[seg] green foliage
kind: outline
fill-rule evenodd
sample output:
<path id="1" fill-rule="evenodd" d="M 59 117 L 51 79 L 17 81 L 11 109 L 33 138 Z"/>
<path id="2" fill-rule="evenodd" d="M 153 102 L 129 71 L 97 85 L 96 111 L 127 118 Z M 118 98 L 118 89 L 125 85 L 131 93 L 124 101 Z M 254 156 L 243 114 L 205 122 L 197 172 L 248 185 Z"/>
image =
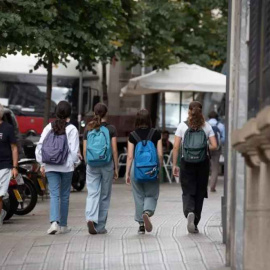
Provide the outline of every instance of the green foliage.
<path id="1" fill-rule="evenodd" d="M 226 59 L 227 13 L 227 0 L 193 0 L 189 1 L 179 0 L 145 0 L 137 2 L 129 1 L 124 2 L 129 2 L 128 11 L 127 22 L 128 30 L 122 41 L 123 45 L 119 50 L 122 58 L 132 61 L 132 66 L 141 62 L 141 57 L 137 54 L 130 54 L 131 47 L 134 46 L 145 54 L 145 65 L 163 69 L 176 62 L 183 61 L 189 63 L 194 63 L 214 69 L 220 70 Z"/>
<path id="2" fill-rule="evenodd" d="M 52 62 L 55 64 L 68 62 L 67 56 L 70 55 L 80 61 L 80 68 L 91 70 L 94 63 L 98 62 L 102 58 L 109 55 L 114 47 L 110 43 L 111 38 L 115 35 L 117 24 L 117 17 L 121 9 L 121 2 L 117 0 L 47 0 L 4 0 L 0 2 L 0 34 L 3 41 L 0 46 L 0 57 L 20 50 L 24 54 L 34 53 L 38 56 L 38 60 L 35 69 L 42 65 L 46 67 L 48 62 L 48 55 L 52 56 Z"/>
<path id="3" fill-rule="evenodd" d="M 95 0 L 0 0 L 0 57 L 20 50 L 24 54 L 34 53 L 38 55 L 37 68 L 41 65 L 47 66 L 48 60 L 48 55 L 51 55 L 54 64 L 69 62 L 66 56 L 70 55 L 79 61 L 81 69 L 92 69 L 94 63 L 100 61 L 105 62 L 110 60 L 115 56 L 120 59 L 130 61 L 132 66 L 142 62 L 140 51 L 145 55 L 145 65 L 157 68 L 166 68 L 171 64 L 181 61 L 189 63 L 194 63 L 219 70 L 225 62 L 226 56 L 227 14 L 227 0 Z M 136 48 L 136 52 L 131 49 Z"/>

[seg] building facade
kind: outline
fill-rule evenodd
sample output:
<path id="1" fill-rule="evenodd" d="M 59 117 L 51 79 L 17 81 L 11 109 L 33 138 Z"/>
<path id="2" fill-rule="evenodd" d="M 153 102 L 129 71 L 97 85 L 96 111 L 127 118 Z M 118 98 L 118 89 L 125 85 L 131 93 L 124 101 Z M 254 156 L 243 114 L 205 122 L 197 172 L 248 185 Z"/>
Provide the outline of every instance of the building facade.
<path id="1" fill-rule="evenodd" d="M 270 247 L 270 234 L 269 230 L 270 220 L 270 92 L 270 0 L 230 0 L 230 25 L 229 29 L 228 54 L 229 69 L 228 80 L 227 113 L 227 122 L 228 134 L 227 147 L 225 187 L 226 214 L 225 239 L 227 246 L 227 251 L 226 255 L 227 265 L 234 269 L 240 270 L 269 269 L 268 255 Z"/>

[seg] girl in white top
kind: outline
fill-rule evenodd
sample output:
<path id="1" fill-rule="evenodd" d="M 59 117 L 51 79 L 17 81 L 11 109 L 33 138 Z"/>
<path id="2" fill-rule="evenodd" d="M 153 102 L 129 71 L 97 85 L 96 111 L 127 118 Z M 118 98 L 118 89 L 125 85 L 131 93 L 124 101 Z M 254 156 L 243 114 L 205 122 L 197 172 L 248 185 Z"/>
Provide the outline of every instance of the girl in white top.
<path id="1" fill-rule="evenodd" d="M 71 112 L 71 107 L 69 103 L 65 101 L 61 101 L 57 106 L 56 111 L 56 116 L 57 118 L 54 122 L 47 125 L 42 132 L 40 140 L 36 148 L 36 158 L 39 163 L 41 163 L 41 173 L 47 177 L 50 191 L 50 219 L 51 225 L 47 232 L 48 234 L 65 233 L 69 232 L 71 230 L 67 226 L 67 222 L 69 206 L 69 200 L 71 184 L 74 169 L 76 164 L 80 163 L 79 156 L 79 137 L 78 132 L 75 126 L 69 123 Z M 68 156 L 66 162 L 62 165 L 42 164 L 42 156 L 41 149 L 45 138 L 52 128 L 55 134 L 60 135 L 65 134 L 66 132 L 69 150 Z"/>
<path id="2" fill-rule="evenodd" d="M 192 163 L 185 161 L 183 157 L 181 157 L 180 166 L 181 170 L 180 177 L 183 194 L 182 195 L 184 213 L 187 219 L 187 228 L 190 233 L 199 233 L 197 226 L 200 221 L 204 198 L 207 198 L 207 190 L 210 166 L 208 155 L 204 160 L 198 163 Z M 189 111 L 187 123 L 180 123 L 175 134 L 175 139 L 173 153 L 173 172 L 174 176 L 179 176 L 179 168 L 177 164 L 179 150 L 183 143 L 186 132 L 190 127 L 193 130 L 204 130 L 206 137 L 209 141 L 209 149 L 214 151 L 217 147 L 217 144 L 214 132 L 210 124 L 206 122 L 202 114 L 202 107 L 201 103 L 197 101 L 192 101 L 189 106 Z"/>

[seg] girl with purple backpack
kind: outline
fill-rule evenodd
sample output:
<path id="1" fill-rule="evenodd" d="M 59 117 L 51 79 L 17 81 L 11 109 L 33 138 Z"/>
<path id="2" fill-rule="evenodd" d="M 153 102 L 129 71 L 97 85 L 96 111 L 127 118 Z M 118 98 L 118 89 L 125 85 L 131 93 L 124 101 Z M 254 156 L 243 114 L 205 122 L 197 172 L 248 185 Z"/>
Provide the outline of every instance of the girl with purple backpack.
<path id="1" fill-rule="evenodd" d="M 56 108 L 56 120 L 45 127 L 43 131 L 39 142 L 36 148 L 36 159 L 41 165 L 41 173 L 47 177 L 49 186 L 50 196 L 50 219 L 51 225 L 47 232 L 48 234 L 67 233 L 71 230 L 67 225 L 68 212 L 69 208 L 69 200 L 71 184 L 74 169 L 76 164 L 80 163 L 79 156 L 79 137 L 78 132 L 75 126 L 69 123 L 71 114 L 71 107 L 69 103 L 65 101 L 60 101 Z"/>

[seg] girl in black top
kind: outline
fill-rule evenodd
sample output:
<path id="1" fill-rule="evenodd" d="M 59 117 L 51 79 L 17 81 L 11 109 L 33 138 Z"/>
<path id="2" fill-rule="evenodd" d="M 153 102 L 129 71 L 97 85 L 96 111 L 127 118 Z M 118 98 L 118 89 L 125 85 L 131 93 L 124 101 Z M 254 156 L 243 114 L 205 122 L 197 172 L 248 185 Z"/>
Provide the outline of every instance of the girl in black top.
<path id="1" fill-rule="evenodd" d="M 152 232 L 152 225 L 150 219 L 150 217 L 154 214 L 156 207 L 159 194 L 159 183 L 158 179 L 153 182 L 137 182 L 134 178 L 134 172 L 131 168 L 134 157 L 134 151 L 137 144 L 137 141 L 132 134 L 130 134 L 128 144 L 127 170 L 126 171 L 126 184 L 132 184 L 133 195 L 135 203 L 136 212 L 135 213 L 135 220 L 140 224 L 138 233 L 142 234 L 145 233 L 145 228 L 147 232 Z M 151 130 L 151 121 L 149 113 L 146 109 L 138 111 L 135 125 L 137 134 L 141 140 L 146 140 Z M 159 159 L 160 167 L 163 161 L 162 152 L 162 145 L 161 134 L 156 129 L 151 139 L 155 146 L 156 146 Z"/>

